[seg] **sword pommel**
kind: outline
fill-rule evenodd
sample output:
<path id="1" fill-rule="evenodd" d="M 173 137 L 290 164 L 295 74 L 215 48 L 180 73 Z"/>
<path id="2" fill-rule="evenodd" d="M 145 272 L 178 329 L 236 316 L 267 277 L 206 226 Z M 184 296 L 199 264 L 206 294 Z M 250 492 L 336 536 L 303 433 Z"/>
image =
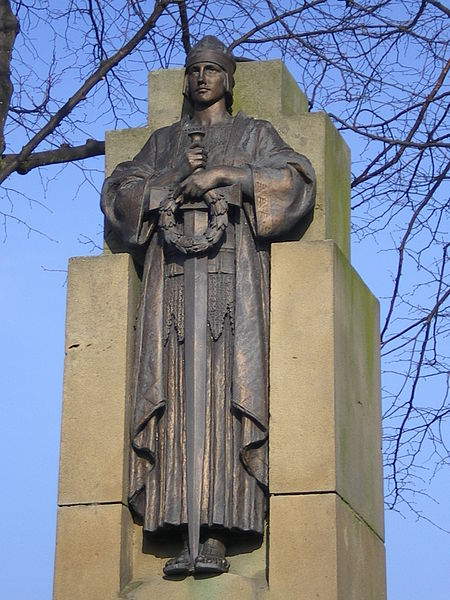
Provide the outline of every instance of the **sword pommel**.
<path id="1" fill-rule="evenodd" d="M 188 130 L 188 134 L 193 144 L 202 144 L 205 133 L 206 135 L 205 129 L 199 126 L 200 127 L 193 127 Z"/>

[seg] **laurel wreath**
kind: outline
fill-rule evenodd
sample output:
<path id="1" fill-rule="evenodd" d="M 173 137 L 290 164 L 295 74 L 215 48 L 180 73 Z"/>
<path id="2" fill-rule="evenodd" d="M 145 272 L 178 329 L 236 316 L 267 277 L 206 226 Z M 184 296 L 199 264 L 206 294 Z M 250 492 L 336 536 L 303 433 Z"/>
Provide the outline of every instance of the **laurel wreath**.
<path id="1" fill-rule="evenodd" d="M 204 194 L 203 199 L 208 207 L 208 228 L 204 233 L 193 236 L 186 235 L 180 231 L 176 223 L 176 212 L 184 202 L 184 197 L 182 194 L 175 198 L 171 192 L 162 203 L 159 209 L 159 226 L 163 233 L 164 237 L 166 243 L 175 247 L 180 252 L 184 254 L 197 254 L 205 252 L 213 247 L 220 241 L 228 224 L 228 204 L 223 194 L 217 190 L 212 190 Z"/>

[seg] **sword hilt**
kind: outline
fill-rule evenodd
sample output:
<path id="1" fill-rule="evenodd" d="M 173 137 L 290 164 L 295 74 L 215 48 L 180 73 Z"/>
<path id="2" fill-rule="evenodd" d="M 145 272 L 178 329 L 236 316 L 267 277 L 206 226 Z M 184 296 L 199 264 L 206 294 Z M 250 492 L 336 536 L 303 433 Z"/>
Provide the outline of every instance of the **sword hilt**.
<path id="1" fill-rule="evenodd" d="M 198 144 L 202 145 L 203 140 L 206 133 L 204 128 L 200 127 L 196 127 L 198 128 L 192 128 L 188 130 L 188 134 L 191 140 L 192 144 Z"/>
<path id="2" fill-rule="evenodd" d="M 206 134 L 206 132 L 204 128 L 200 126 L 196 127 L 193 127 L 188 130 L 188 135 L 190 138 L 192 144 L 197 144 L 203 147 L 203 140 Z M 181 205 L 181 208 L 186 209 L 207 209 L 206 203 L 202 200 L 195 200 L 188 203 Z M 193 171 L 193 173 L 197 172 L 203 168 L 201 166 Z"/>

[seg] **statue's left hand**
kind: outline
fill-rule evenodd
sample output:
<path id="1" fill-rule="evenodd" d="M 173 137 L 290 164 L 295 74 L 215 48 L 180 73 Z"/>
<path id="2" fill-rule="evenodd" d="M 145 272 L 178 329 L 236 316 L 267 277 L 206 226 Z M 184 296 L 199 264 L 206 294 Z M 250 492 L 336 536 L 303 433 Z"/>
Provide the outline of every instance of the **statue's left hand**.
<path id="1" fill-rule="evenodd" d="M 227 184 L 226 178 L 225 167 L 211 167 L 213 168 L 199 169 L 190 175 L 180 183 L 175 191 L 174 195 L 178 196 L 181 192 L 194 197 L 200 197 L 210 190 Z"/>

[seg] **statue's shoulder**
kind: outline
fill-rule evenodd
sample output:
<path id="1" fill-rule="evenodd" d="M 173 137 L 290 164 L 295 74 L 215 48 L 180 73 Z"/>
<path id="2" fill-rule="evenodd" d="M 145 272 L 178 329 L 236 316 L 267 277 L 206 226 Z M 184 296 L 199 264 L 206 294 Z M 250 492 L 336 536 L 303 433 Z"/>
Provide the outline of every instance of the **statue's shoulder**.
<path id="1" fill-rule="evenodd" d="M 274 126 L 267 120 L 262 119 L 248 116 L 243 112 L 239 111 L 235 117 L 235 121 L 241 125 L 241 127 L 245 127 L 259 132 L 263 132 L 265 131 L 270 132 L 275 131 Z"/>
<path id="2" fill-rule="evenodd" d="M 179 132 L 182 126 L 182 121 L 178 121 L 170 125 L 165 126 L 155 130 L 152 134 L 153 137 L 160 138 L 171 137 Z"/>

